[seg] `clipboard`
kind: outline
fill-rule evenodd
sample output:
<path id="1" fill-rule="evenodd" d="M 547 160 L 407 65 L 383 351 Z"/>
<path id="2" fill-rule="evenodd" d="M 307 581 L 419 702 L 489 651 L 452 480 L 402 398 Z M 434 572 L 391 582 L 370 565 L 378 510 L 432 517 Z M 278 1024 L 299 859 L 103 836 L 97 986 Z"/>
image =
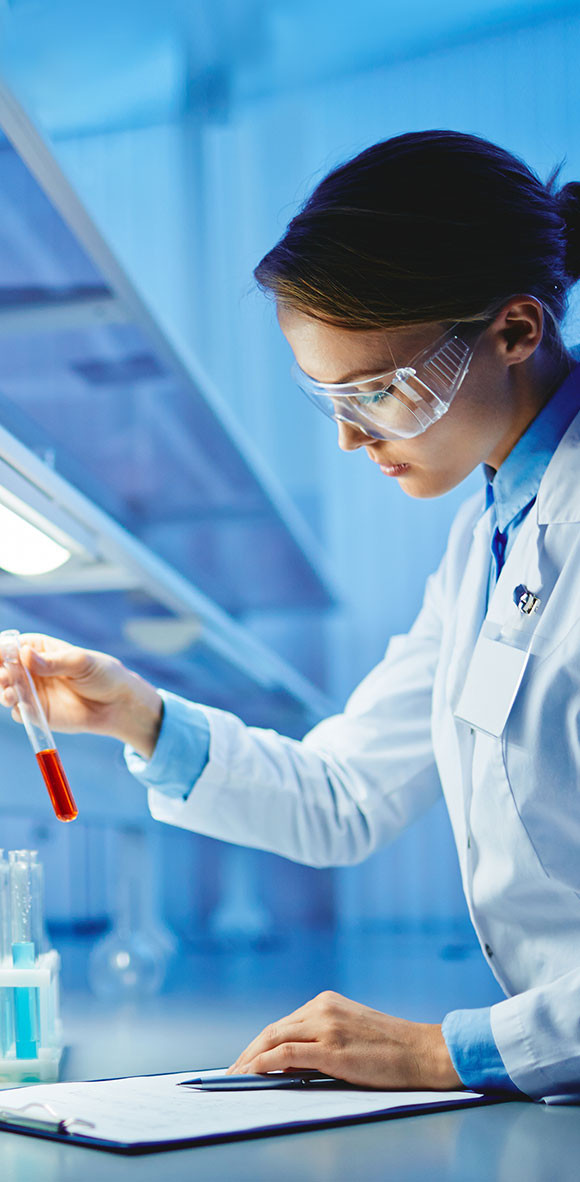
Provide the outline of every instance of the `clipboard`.
<path id="1" fill-rule="evenodd" d="M 191 1078 L 191 1072 L 64 1084 L 37 1085 L 0 1094 L 0 1133 L 7 1131 L 125 1155 L 133 1155 L 360 1123 L 498 1102 L 498 1098 L 467 1092 L 396 1092 L 374 1091 L 348 1086 L 329 1089 L 287 1089 L 229 1092 L 191 1090 L 177 1086 Z M 210 1077 L 217 1072 L 197 1071 L 196 1076 Z"/>

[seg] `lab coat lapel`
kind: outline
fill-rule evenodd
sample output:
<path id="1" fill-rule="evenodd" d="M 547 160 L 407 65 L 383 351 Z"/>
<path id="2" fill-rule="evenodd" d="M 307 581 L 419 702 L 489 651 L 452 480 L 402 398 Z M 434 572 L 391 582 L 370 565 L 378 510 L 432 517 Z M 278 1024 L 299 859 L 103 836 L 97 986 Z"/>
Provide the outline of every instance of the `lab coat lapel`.
<path id="1" fill-rule="evenodd" d="M 542 555 L 546 526 L 553 521 L 575 522 L 580 520 L 580 431 L 580 414 L 568 429 L 551 460 L 540 486 L 537 502 L 519 531 L 490 601 L 489 614 L 496 622 L 505 623 L 513 612 L 517 619 L 512 592 L 522 583 L 545 602 L 552 588 L 557 573 L 544 570 Z M 490 507 L 476 524 L 456 606 L 455 636 L 447 681 L 447 697 L 452 709 L 456 708 L 479 632 L 485 616 L 491 553 L 491 538 L 493 530 L 493 514 Z"/>
<path id="2" fill-rule="evenodd" d="M 447 697 L 453 711 L 456 707 L 465 679 L 472 654 L 485 614 L 491 553 L 491 539 L 493 527 L 493 516 L 491 506 L 477 522 L 473 532 L 473 538 L 459 592 L 456 608 L 455 635 L 447 682 Z"/>
<path id="3" fill-rule="evenodd" d="M 538 526 L 534 509 L 532 510 L 520 528 L 490 600 L 487 614 L 489 619 L 502 626 L 508 625 L 516 626 L 521 619 L 517 606 L 515 593 L 517 588 L 523 586 L 539 598 L 541 612 L 551 591 L 557 573 L 546 570 L 546 564 L 542 561 L 545 531 L 545 527 Z M 535 626 L 539 617 L 534 616 L 530 623 Z"/>

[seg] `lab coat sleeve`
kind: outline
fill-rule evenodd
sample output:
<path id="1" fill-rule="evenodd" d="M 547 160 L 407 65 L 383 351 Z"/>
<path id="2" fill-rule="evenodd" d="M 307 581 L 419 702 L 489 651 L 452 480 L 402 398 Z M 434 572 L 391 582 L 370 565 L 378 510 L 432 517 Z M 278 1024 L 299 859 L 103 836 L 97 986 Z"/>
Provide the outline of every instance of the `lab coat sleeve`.
<path id="1" fill-rule="evenodd" d="M 491 1008 L 491 1028 L 498 1049 L 508 1074 L 518 1088 L 532 1098 L 580 1097 L 580 966 L 548 984 L 535 987 L 498 1003 Z"/>
<path id="2" fill-rule="evenodd" d="M 433 683 L 440 647 L 444 565 L 428 582 L 423 608 L 409 634 L 391 639 L 385 658 L 354 691 L 343 713 L 321 722 L 299 742 L 270 731 L 246 726 L 234 715 L 212 708 L 202 708 L 210 728 L 209 760 L 187 799 L 170 798 L 151 785 L 148 804 L 156 819 L 231 842 L 260 848 L 315 866 L 356 863 L 396 835 L 435 801 L 441 792 L 431 742 L 431 707 Z M 187 766 L 181 771 L 185 797 L 192 780 Z"/>

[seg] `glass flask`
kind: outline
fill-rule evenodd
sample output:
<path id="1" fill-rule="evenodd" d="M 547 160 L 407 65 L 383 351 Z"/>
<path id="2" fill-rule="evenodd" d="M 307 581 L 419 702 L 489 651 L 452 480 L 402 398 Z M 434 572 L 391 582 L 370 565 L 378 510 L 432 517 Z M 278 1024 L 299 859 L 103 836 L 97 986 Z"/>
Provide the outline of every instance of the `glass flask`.
<path id="1" fill-rule="evenodd" d="M 94 945 L 89 962 L 89 985 L 97 996 L 118 1002 L 125 1000 L 133 1001 L 159 992 L 164 982 L 169 962 L 176 949 L 175 938 L 160 917 L 157 894 L 157 861 L 151 837 L 138 827 L 127 827 L 119 831 L 117 838 L 116 896 L 113 908 L 114 921 L 111 930 Z"/>

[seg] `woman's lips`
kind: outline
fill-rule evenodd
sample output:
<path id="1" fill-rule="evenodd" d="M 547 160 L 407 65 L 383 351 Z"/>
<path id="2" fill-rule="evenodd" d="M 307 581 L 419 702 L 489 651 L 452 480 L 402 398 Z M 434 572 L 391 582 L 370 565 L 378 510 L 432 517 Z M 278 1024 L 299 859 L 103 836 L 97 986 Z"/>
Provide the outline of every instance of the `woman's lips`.
<path id="1" fill-rule="evenodd" d="M 380 469 L 383 474 L 393 477 L 399 477 L 405 474 L 409 468 L 409 464 L 405 463 L 386 465 L 381 464 Z"/>

